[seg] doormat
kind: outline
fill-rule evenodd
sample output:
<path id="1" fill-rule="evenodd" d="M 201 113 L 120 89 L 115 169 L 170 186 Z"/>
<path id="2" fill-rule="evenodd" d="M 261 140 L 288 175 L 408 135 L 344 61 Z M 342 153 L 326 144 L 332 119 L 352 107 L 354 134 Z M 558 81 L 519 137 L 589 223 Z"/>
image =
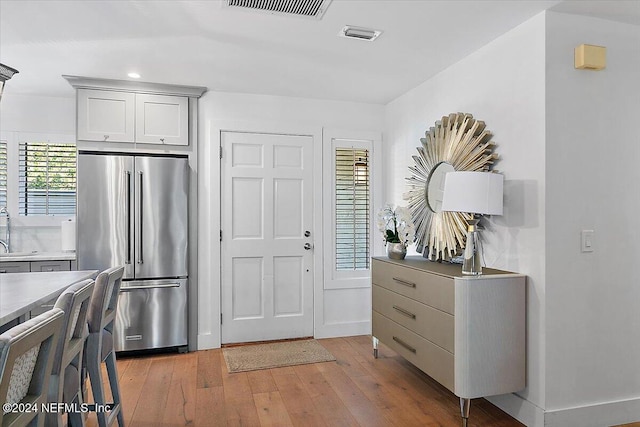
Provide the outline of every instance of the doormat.
<path id="1" fill-rule="evenodd" d="M 263 344 L 239 346 L 240 347 L 223 348 L 223 355 L 229 371 L 231 373 L 274 368 L 279 367 L 298 365 L 332 361 L 336 360 L 333 355 L 315 340 L 300 340 L 296 341 L 292 341 Z"/>

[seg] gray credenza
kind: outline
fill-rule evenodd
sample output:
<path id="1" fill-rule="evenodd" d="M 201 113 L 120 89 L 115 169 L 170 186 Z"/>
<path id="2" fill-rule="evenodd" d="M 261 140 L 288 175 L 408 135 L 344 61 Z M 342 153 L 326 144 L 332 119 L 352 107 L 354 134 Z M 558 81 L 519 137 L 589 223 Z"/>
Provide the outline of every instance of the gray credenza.
<path id="1" fill-rule="evenodd" d="M 468 423 L 470 399 L 519 391 L 525 387 L 526 303 L 526 276 L 519 274 L 484 268 L 482 276 L 462 276 L 460 265 L 432 262 L 417 256 L 399 260 L 374 258 L 372 264 L 372 317 L 374 356 L 378 356 L 378 340 L 394 350 L 460 398 L 463 426 Z"/>

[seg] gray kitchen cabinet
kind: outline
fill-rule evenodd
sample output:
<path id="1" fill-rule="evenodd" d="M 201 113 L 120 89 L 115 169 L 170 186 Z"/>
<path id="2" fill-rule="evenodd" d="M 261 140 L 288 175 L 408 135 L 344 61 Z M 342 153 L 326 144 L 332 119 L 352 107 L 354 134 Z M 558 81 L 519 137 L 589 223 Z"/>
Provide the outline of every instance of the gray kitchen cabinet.
<path id="1" fill-rule="evenodd" d="M 68 260 L 52 260 L 48 261 L 30 261 L 30 272 L 39 272 L 62 271 L 70 271 L 72 262 Z M 34 309 L 30 313 L 30 319 L 53 308 L 57 298 L 45 303 Z"/>
<path id="2" fill-rule="evenodd" d="M 33 272 L 64 271 L 71 271 L 71 261 L 65 260 L 54 260 L 52 261 L 34 261 L 30 262 L 30 271 Z"/>
<path id="3" fill-rule="evenodd" d="M 135 94 L 129 92 L 111 91 L 87 89 L 77 89 L 77 140 L 113 142 L 135 142 Z"/>
<path id="4" fill-rule="evenodd" d="M 92 89 L 77 89 L 77 139 L 83 141 L 92 141 L 157 144 L 162 145 L 188 145 L 189 111 L 189 101 L 187 96 L 161 95 L 119 91 Z"/>
<path id="5" fill-rule="evenodd" d="M 30 272 L 30 262 L 0 262 L 0 273 L 11 273 Z"/>

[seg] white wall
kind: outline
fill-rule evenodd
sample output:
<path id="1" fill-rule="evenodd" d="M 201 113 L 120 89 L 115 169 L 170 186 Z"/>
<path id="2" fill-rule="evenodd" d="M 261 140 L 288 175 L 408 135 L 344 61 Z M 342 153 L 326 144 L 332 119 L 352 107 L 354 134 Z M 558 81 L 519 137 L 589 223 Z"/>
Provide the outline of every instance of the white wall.
<path id="1" fill-rule="evenodd" d="M 232 130 L 252 129 L 256 131 L 287 132 L 291 131 L 312 135 L 315 143 L 319 144 L 314 152 L 314 174 L 315 188 L 320 197 L 322 164 L 321 148 L 323 128 L 382 132 L 384 108 L 380 105 L 260 95 L 243 94 L 208 91 L 200 101 L 199 176 L 199 228 L 198 349 L 220 347 L 220 244 L 219 239 L 221 198 L 220 191 L 219 132 L 221 128 Z M 316 337 L 360 334 L 370 332 L 370 289 L 352 289 L 324 290 L 322 280 L 322 265 L 316 265 L 314 301 L 315 311 L 315 333 Z M 322 234 L 320 209 L 314 209 L 316 227 L 315 256 L 316 264 L 321 264 L 322 245 L 319 239 Z"/>
<path id="2" fill-rule="evenodd" d="M 509 412 L 520 418 L 533 417 L 544 405 L 544 338 L 545 252 L 544 219 L 545 177 L 544 32 L 544 15 L 540 14 L 514 29 L 390 103 L 386 108 L 386 120 L 384 142 L 386 201 L 403 204 L 402 195 L 406 188 L 404 178 L 408 176 L 407 168 L 424 132 L 443 116 L 453 112 L 467 112 L 486 122 L 488 129 L 492 131 L 501 160 L 495 167 L 505 175 L 505 209 L 503 217 L 493 217 L 484 236 L 486 265 L 528 275 L 527 296 L 527 388 L 518 394 L 530 403 L 518 399 Z"/>
<path id="3" fill-rule="evenodd" d="M 608 425 L 640 420 L 640 270 L 636 267 L 640 256 L 637 213 L 640 209 L 639 181 L 640 131 L 636 127 L 640 113 L 640 27 L 586 17 L 554 13 L 548 13 L 546 56 L 547 63 L 546 168 L 547 191 L 546 230 L 546 319 L 546 407 L 548 411 L 603 405 L 597 412 L 582 411 L 582 418 L 574 418 L 571 423 L 559 419 L 554 425 Z M 573 66 L 573 48 L 583 43 L 605 46 L 607 50 L 607 68 L 601 71 L 576 70 Z M 591 253 L 580 253 L 580 232 L 584 229 L 595 230 L 595 250 Z M 625 407 L 606 407 L 610 403 L 630 400 Z"/>
<path id="4" fill-rule="evenodd" d="M 11 145 L 15 146 L 27 136 L 32 139 L 46 139 L 58 142 L 75 142 L 75 97 L 71 96 L 67 98 L 3 93 L 0 105 L 0 135 Z M 25 251 L 56 252 L 61 251 L 61 239 L 60 234 L 61 222 L 70 217 L 20 217 L 13 212 L 11 220 L 11 250 L 15 252 Z M 17 151 L 9 152 L 8 172 L 17 174 Z M 9 198 L 17 204 L 17 195 L 14 188 L 9 188 Z"/>

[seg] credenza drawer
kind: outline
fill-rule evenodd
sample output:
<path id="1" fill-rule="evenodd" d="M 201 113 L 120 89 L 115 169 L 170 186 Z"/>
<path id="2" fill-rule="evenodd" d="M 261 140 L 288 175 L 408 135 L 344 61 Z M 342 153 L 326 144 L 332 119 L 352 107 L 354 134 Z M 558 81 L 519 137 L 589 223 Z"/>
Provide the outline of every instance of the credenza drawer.
<path id="1" fill-rule="evenodd" d="M 454 353 L 454 333 L 455 327 L 454 316 L 421 303 L 376 285 L 373 285 L 373 309 L 390 319 L 434 343 L 451 353 Z"/>
<path id="2" fill-rule="evenodd" d="M 374 259 L 372 271 L 372 282 L 377 285 L 453 315 L 454 311 L 455 289 L 453 278 L 442 276 L 428 272 L 402 266 Z"/>
<path id="3" fill-rule="evenodd" d="M 454 356 L 450 353 L 377 312 L 373 310 L 372 317 L 372 323 L 373 335 L 406 359 L 444 386 L 453 392 L 454 390 Z"/>

